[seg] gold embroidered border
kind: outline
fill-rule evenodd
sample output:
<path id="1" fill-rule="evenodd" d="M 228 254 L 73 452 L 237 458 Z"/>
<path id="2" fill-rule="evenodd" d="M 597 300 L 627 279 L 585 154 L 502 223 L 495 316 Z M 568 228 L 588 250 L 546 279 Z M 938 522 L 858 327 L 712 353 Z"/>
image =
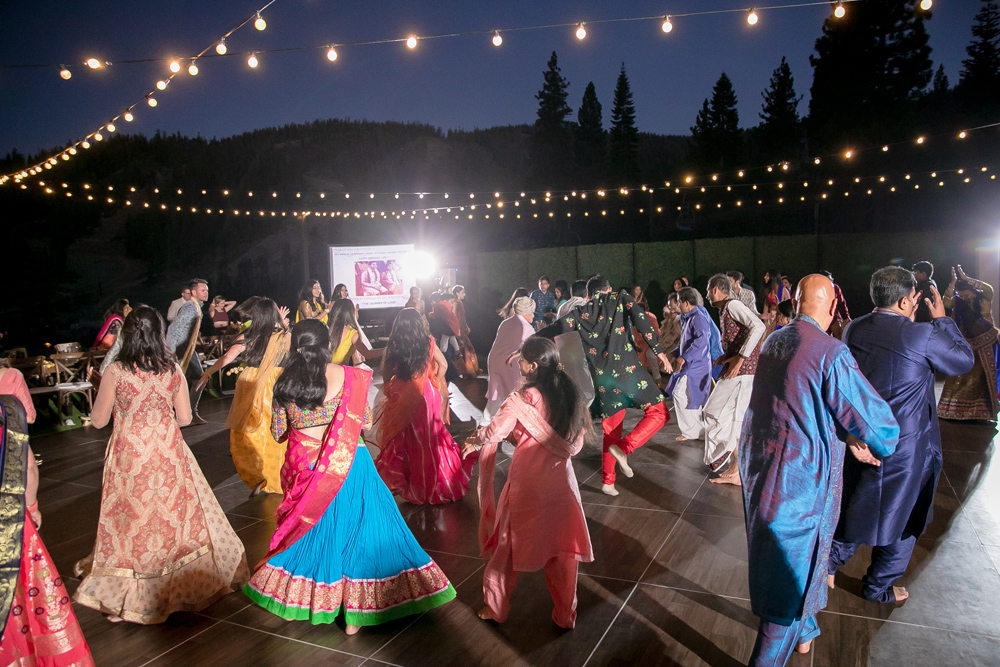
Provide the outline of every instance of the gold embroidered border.
<path id="1" fill-rule="evenodd" d="M 68 652 L 81 643 L 85 641 L 80 627 L 78 623 L 72 623 L 63 630 L 47 635 L 33 635 L 32 640 L 36 654 L 40 656 L 56 656 Z"/>
<path id="2" fill-rule="evenodd" d="M 125 577 L 139 579 L 151 579 L 163 576 L 179 569 L 208 553 L 212 552 L 212 544 L 206 544 L 169 565 L 155 572 L 145 573 L 136 573 L 134 569 L 128 568 L 119 568 L 93 567 L 88 575 L 95 576 L 106 576 Z"/>
<path id="3" fill-rule="evenodd" d="M 10 430 L 11 415 L 5 410 L 5 421 L 0 427 L 6 429 L 6 441 L 2 471 L 3 477 L 0 481 L 0 610 L 3 614 L 0 629 L 6 624 L 7 616 L 12 605 L 20 571 L 23 543 L 23 523 L 25 519 L 25 496 L 27 473 L 28 435 Z"/>

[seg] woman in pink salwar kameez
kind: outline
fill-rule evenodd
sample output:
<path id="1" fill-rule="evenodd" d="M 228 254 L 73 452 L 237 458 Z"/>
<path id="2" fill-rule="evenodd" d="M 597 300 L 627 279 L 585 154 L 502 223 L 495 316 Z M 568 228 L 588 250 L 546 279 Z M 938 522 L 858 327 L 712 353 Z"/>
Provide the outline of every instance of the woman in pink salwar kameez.
<path id="1" fill-rule="evenodd" d="M 555 606 L 551 619 L 560 627 L 570 629 L 576 625 L 578 562 L 593 562 L 593 551 L 571 458 L 580 451 L 591 421 L 580 391 L 564 371 L 555 345 L 550 340 L 532 337 L 522 345 L 518 365 L 527 382 L 505 400 L 491 423 L 466 442 L 466 453 L 481 448 L 479 490 L 481 510 L 479 541 L 486 564 L 483 587 L 486 606 L 478 613 L 481 619 L 505 622 L 517 573 L 545 569 L 547 585 Z M 516 443 L 505 486 L 495 507 L 493 483 L 497 446 L 505 437 Z"/>
<path id="2" fill-rule="evenodd" d="M 384 400 L 376 406 L 375 424 L 380 452 L 374 463 L 379 475 L 393 493 L 414 504 L 443 504 L 461 499 L 467 492 L 472 470 L 477 457 L 471 456 L 463 460 L 460 448 L 446 428 L 441 416 L 442 400 L 434 381 L 443 378 L 447 363 L 427 329 L 425 321 L 417 310 L 406 307 L 396 317 L 383 360 L 382 372 Z"/>

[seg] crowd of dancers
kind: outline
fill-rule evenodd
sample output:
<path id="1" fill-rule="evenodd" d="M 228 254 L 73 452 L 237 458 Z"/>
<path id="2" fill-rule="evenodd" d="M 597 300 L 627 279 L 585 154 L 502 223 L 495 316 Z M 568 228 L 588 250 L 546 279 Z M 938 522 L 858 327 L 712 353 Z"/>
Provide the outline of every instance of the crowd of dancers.
<path id="1" fill-rule="evenodd" d="M 116 303 L 95 343 L 108 348 L 91 417 L 97 429 L 114 422 L 105 460 L 101 507 L 93 551 L 73 568 L 82 580 L 72 598 L 115 622 L 161 623 L 174 611 L 198 611 L 239 589 L 258 605 L 281 618 L 321 624 L 342 620 L 347 633 L 446 604 L 456 596 L 452 583 L 409 531 L 392 496 L 414 504 L 455 502 L 466 494 L 478 462 L 479 544 L 484 560 L 482 620 L 505 622 L 518 572 L 545 570 L 556 626 L 575 627 L 578 566 L 595 559 L 572 461 L 601 420 L 603 493 L 617 495 L 617 475 L 634 476 L 628 459 L 675 415 L 682 441 L 704 440 L 704 462 L 713 482 L 743 487 L 752 610 L 761 619 L 750 665 L 784 665 L 793 650 L 808 652 L 837 570 L 863 545 L 874 546 L 862 593 L 867 600 L 900 604 L 909 593 L 893 584 L 905 573 L 916 539 L 928 526 L 942 460 L 934 375 L 947 377 L 939 407 L 942 418 L 997 419 L 997 333 L 990 314 L 992 287 L 955 268 L 946 293 L 939 295 L 929 262 L 911 270 L 896 266 L 879 269 L 870 280 L 874 311 L 851 321 L 841 292 L 828 274 L 814 274 L 785 285 L 779 272 L 769 272 L 761 313 L 740 272 L 713 275 L 704 293 L 718 317 L 717 326 L 700 292 L 683 279 L 676 280 L 659 323 L 637 288 L 616 291 L 601 274 L 571 284 L 540 279 L 538 290 L 512 294 L 489 355 L 486 409 L 476 433 L 459 445 L 449 431 L 447 375 L 478 376 L 460 286 L 434 293 L 428 306 L 417 288 L 395 319 L 385 348 L 371 347 L 343 284 L 328 303 L 317 281 L 305 284 L 294 312 L 260 296 L 238 305 L 218 299 L 214 312 L 239 312 L 238 339 L 214 365 L 203 370 L 196 347 L 210 288 L 205 280 L 191 280 L 168 326 L 156 308 Z M 0 369 L 2 519 L 13 531 L 3 550 L 0 664 L 88 665 L 93 663 L 59 575 L 38 536 L 37 472 L 26 435 L 35 414 L 23 379 L 13 369 Z M 248 565 L 244 549 L 183 438 L 181 428 L 197 421 L 198 398 L 213 374 L 227 368 L 239 372 L 228 419 L 232 460 L 249 492 L 282 494 L 267 556 Z M 506 439 L 516 446 L 498 501 L 493 487 L 498 445 Z M 382 387 L 372 405 L 368 403 L 375 359 L 381 362 Z M 629 407 L 644 413 L 627 434 L 622 422 Z"/>

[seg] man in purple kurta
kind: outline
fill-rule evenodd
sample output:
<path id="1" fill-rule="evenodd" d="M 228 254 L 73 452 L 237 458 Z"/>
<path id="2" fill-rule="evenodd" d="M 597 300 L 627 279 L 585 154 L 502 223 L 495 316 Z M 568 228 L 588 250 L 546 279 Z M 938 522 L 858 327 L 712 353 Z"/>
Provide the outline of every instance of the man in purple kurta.
<path id="1" fill-rule="evenodd" d="M 843 503 L 829 561 L 830 585 L 836 570 L 850 559 L 859 544 L 873 545 L 871 563 L 863 580 L 862 594 L 866 599 L 886 603 L 900 602 L 909 595 L 904 588 L 891 585 L 905 573 L 918 536 L 923 533 L 932 518 L 933 499 L 943 462 L 934 388 L 935 372 L 950 377 L 970 371 L 975 361 L 974 352 L 952 319 L 947 317 L 939 294 L 933 286 L 923 297 L 929 321 L 914 322 L 918 299 L 916 277 L 908 269 L 892 266 L 874 272 L 869 289 L 875 310 L 849 323 L 842 336 L 868 381 L 890 405 L 901 431 L 895 453 L 874 464 L 865 464 L 848 457 L 845 462 Z"/>
<path id="2" fill-rule="evenodd" d="M 682 334 L 679 346 L 675 352 L 672 364 L 674 370 L 665 392 L 674 402 L 674 409 L 680 430 L 679 440 L 695 440 L 702 436 L 704 429 L 702 410 L 708 398 L 711 378 L 711 363 L 710 352 L 711 322 L 704 308 L 698 308 L 700 297 L 694 288 L 686 287 L 678 291 L 678 300 L 681 313 Z"/>
<path id="3" fill-rule="evenodd" d="M 841 439 L 850 439 L 852 455 L 872 459 L 870 449 L 882 457 L 894 452 L 899 430 L 890 408 L 865 379 L 845 344 L 826 334 L 837 308 L 833 284 L 826 276 L 810 275 L 799 282 L 795 296 L 798 315 L 789 325 L 771 335 L 761 352 L 739 447 L 747 535 L 751 607 L 761 622 L 749 665 L 783 667 L 794 648 L 805 653 L 820 631 L 815 617 L 827 600 L 826 565 L 839 514 L 845 446 Z"/>

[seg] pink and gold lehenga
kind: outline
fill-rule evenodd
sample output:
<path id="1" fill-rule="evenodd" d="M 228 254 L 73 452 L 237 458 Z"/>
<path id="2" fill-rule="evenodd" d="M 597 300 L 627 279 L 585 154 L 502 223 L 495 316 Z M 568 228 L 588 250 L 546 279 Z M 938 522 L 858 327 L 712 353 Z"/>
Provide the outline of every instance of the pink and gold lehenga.
<path id="1" fill-rule="evenodd" d="M 442 418 L 442 398 L 432 379 L 436 374 L 434 360 L 434 340 L 429 338 L 430 348 L 426 367 L 421 374 L 404 382 L 392 376 L 386 380 L 383 389 L 386 400 L 380 404 L 376 421 L 378 440 L 381 450 L 375 461 L 375 467 L 388 488 L 408 502 L 416 504 L 441 504 L 459 500 L 466 494 L 473 468 L 478 456 L 469 456 L 463 461 L 460 448 L 446 428 Z"/>
<path id="2" fill-rule="evenodd" d="M 440 567 L 420 548 L 401 516 L 393 498 L 379 477 L 361 437 L 362 424 L 367 423 L 367 391 L 371 376 L 367 371 L 346 367 L 342 393 L 314 410 L 276 406 L 271 432 L 279 441 L 287 438 L 287 454 L 281 473 L 286 496 L 276 511 L 277 526 L 268 553 L 243 591 L 266 610 L 288 620 L 307 620 L 312 624 L 332 624 L 342 613 L 347 625 L 374 625 L 445 604 L 457 595 Z M 301 429 L 328 424 L 322 442 L 303 433 Z"/>
<path id="3" fill-rule="evenodd" d="M 242 585 L 249 578 L 244 549 L 181 434 L 173 409 L 175 392 L 187 391 L 179 367 L 172 374 L 130 373 L 117 362 L 110 367 L 103 382 L 115 382 L 114 429 L 106 451 L 101 509 L 94 551 L 74 568 L 85 574 L 73 598 L 81 604 L 134 623 L 151 624 L 163 622 L 173 611 L 199 611 Z"/>
<path id="4" fill-rule="evenodd" d="M 15 398 L 0 395 L 0 536 L 0 665 L 18 667 L 41 665 L 49 667 L 91 667 L 94 663 L 63 582 L 25 507 L 28 447 L 27 426 L 22 408 Z"/>

